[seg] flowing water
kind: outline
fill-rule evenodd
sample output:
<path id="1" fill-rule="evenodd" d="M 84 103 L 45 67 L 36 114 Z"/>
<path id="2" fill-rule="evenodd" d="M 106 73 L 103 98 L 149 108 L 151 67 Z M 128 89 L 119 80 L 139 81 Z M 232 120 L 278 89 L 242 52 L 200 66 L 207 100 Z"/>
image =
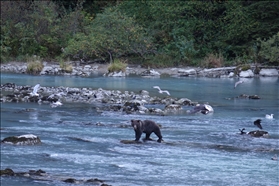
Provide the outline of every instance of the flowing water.
<path id="1" fill-rule="evenodd" d="M 195 114 L 191 115 L 184 112 L 164 116 L 128 114 L 117 112 L 97 112 L 98 104 L 64 103 L 62 107 L 51 108 L 48 104 L 26 103 L 1 103 L 1 139 L 10 136 L 26 134 L 33 134 L 40 137 L 42 144 L 33 146 L 20 146 L 1 144 L 1 169 L 10 168 L 17 172 L 42 169 L 51 175 L 61 178 L 68 178 L 83 179 L 98 178 L 113 186 L 150 185 L 166 186 L 173 185 L 238 185 L 260 185 L 278 186 L 279 178 L 279 161 L 270 160 L 274 155 L 279 153 L 279 134 L 278 113 L 279 98 L 278 94 L 279 82 L 278 78 L 270 78 L 266 77 L 247 79 L 234 90 L 233 86 L 236 79 L 198 78 L 191 77 L 179 78 L 168 77 L 156 78 L 146 78 L 134 76 L 123 78 L 110 78 L 97 75 L 85 78 L 77 77 L 51 76 L 32 76 L 20 74 L 3 74 L 1 76 L 1 85 L 8 82 L 20 85 L 28 85 L 33 86 L 38 83 L 44 86 L 88 87 L 138 92 L 143 89 L 149 91 L 151 96 L 165 97 L 152 87 L 156 85 L 169 91 L 172 97 L 185 98 L 202 103 L 208 102 L 214 109 L 214 113 L 210 115 Z M 130 125 L 130 119 L 151 119 L 162 125 L 163 144 L 151 141 L 140 144 L 121 144 L 120 140 L 134 140 L 134 130 L 130 127 L 120 127 Z M 72 185 L 57 180 L 49 181 L 42 181 L 16 177 L 1 177 L 1 185 L 27 185 Z M 252 122 L 257 119 L 262 119 L 262 125 L 264 130 L 269 132 L 270 138 L 255 138 L 239 134 L 239 129 L 245 127 L 247 131 L 258 130 Z M 248 99 L 233 99 L 243 93 L 249 95 L 258 95 L 261 99 L 256 100 Z M 265 119 L 265 114 L 274 114 L 274 120 Z M 157 135 L 151 134 L 152 139 L 157 139 Z M 150 105 L 150 107 L 162 107 L 162 105 Z M 185 106 L 184 110 L 191 109 L 191 106 Z M 95 125 L 100 122 L 104 125 Z"/>

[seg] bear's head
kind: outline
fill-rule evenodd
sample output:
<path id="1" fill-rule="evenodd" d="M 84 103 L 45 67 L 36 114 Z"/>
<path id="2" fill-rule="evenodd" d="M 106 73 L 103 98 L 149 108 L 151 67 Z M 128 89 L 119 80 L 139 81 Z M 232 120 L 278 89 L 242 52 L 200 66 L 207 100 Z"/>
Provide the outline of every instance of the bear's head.
<path id="1" fill-rule="evenodd" d="M 138 130 L 142 128 L 142 121 L 140 120 L 131 120 L 131 126 L 135 129 L 133 130 Z"/>

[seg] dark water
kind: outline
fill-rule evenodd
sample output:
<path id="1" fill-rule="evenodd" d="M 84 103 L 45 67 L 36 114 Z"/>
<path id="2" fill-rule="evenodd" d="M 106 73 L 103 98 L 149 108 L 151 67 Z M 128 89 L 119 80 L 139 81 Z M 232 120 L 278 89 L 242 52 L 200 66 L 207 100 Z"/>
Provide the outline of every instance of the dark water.
<path id="1" fill-rule="evenodd" d="M 211 115 L 190 115 L 183 112 L 179 114 L 163 116 L 125 114 L 117 112 L 97 112 L 95 104 L 64 103 L 62 107 L 51 108 L 49 105 L 32 103 L 1 103 L 1 135 L 1 139 L 8 136 L 27 134 L 33 134 L 39 136 L 42 141 L 42 145 L 36 146 L 17 146 L 1 144 L 1 169 L 10 168 L 16 171 L 24 171 L 42 169 L 54 177 L 83 179 L 98 178 L 112 185 L 246 185 L 278 185 L 279 179 L 278 173 L 279 169 L 278 161 L 270 160 L 274 155 L 279 153 L 279 134 L 278 113 L 279 98 L 278 93 L 279 83 L 278 78 L 260 78 L 244 79 L 245 82 L 234 89 L 235 79 L 188 78 L 145 78 L 139 77 L 113 78 L 94 76 L 88 78 L 55 76 L 35 76 L 12 74 L 1 74 L 1 84 L 13 82 L 19 85 L 29 85 L 33 86 L 39 82 L 42 86 L 58 86 L 99 88 L 138 92 L 143 89 L 149 91 L 151 96 L 158 95 L 158 90 L 151 88 L 156 85 L 168 90 L 172 97 L 185 98 L 202 103 L 207 102 L 213 107 L 215 112 Z M 148 142 L 140 145 L 132 144 L 121 144 L 120 140 L 134 140 L 134 132 L 132 128 L 123 126 L 130 126 L 130 119 L 151 119 L 161 124 L 164 143 Z M 72 185 L 59 181 L 41 181 L 24 178 L 1 177 L 1 185 Z M 245 128 L 249 131 L 258 129 L 252 124 L 255 119 L 262 119 L 263 128 L 270 133 L 270 138 L 254 138 L 239 135 L 238 128 Z M 258 100 L 244 99 L 227 99 L 241 95 L 239 94 L 256 95 L 262 98 Z M 265 119 L 265 114 L 274 114 L 274 120 Z M 25 111 L 26 107 L 34 110 L 29 112 Z M 95 124 L 100 122 L 105 125 L 99 126 Z M 157 138 L 153 133 L 152 138 Z M 192 107 L 184 107 L 185 110 Z"/>

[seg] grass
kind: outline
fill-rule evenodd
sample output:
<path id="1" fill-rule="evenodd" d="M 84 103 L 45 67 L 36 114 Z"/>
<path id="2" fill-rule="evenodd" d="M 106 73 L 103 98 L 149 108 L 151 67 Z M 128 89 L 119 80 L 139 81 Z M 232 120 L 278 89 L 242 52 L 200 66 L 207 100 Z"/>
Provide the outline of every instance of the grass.
<path id="1" fill-rule="evenodd" d="M 44 66 L 43 65 L 41 60 L 39 56 L 34 55 L 34 56 L 29 57 L 27 60 L 27 68 L 26 72 L 30 74 L 39 74 L 42 70 Z"/>
<path id="2" fill-rule="evenodd" d="M 209 54 L 204 58 L 204 62 L 202 63 L 204 63 L 206 68 L 215 68 L 222 67 L 224 64 L 224 58 L 222 54 Z"/>
<path id="3" fill-rule="evenodd" d="M 125 61 L 124 63 L 123 61 L 119 59 L 115 59 L 114 62 L 113 62 L 108 66 L 108 70 L 109 74 L 111 72 L 121 72 L 119 71 L 125 72 L 126 70 L 127 65 Z"/>
<path id="4" fill-rule="evenodd" d="M 59 64 L 61 69 L 67 73 L 71 73 L 73 70 L 73 68 L 71 64 L 69 64 L 62 60 L 60 60 Z"/>

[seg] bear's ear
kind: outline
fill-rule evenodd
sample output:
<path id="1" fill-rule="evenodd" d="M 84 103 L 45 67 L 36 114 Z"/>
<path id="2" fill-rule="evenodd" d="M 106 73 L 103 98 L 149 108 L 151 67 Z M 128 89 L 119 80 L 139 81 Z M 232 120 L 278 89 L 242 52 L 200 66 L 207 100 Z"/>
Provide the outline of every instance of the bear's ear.
<path id="1" fill-rule="evenodd" d="M 142 120 L 138 120 L 136 121 L 140 123 L 141 121 Z"/>

